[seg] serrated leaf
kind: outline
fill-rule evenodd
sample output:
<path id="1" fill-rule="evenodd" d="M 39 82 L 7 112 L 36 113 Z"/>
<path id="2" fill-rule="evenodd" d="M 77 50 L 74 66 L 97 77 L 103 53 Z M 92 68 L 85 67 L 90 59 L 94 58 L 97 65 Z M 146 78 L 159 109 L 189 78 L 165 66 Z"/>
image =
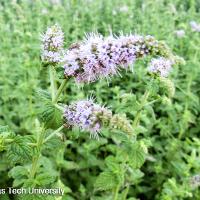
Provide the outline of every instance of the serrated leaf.
<path id="1" fill-rule="evenodd" d="M 53 160 L 49 160 L 51 159 L 43 156 L 41 157 L 40 157 L 39 161 L 38 166 L 40 166 L 40 167 L 37 172 L 38 172 L 39 179 L 41 178 L 42 180 L 43 175 L 41 174 L 44 174 L 44 177 L 47 172 L 48 172 L 49 175 L 53 178 L 57 177 L 59 174 L 57 170 L 55 169 L 54 162 L 51 161 Z"/>
<path id="2" fill-rule="evenodd" d="M 0 134 L 6 132 L 10 132 L 10 130 L 9 126 L 1 126 L 0 124 Z"/>
<path id="3" fill-rule="evenodd" d="M 13 168 L 9 171 L 8 175 L 13 178 L 18 178 L 27 177 L 28 175 L 29 174 L 27 169 L 23 166 L 17 166 Z"/>
<path id="4" fill-rule="evenodd" d="M 17 187 L 23 184 L 28 177 L 29 173 L 27 169 L 25 167 L 21 166 L 17 166 L 13 168 L 9 171 L 8 175 L 14 179 L 13 186 L 13 187 Z"/>
<path id="5" fill-rule="evenodd" d="M 115 174 L 109 171 L 104 171 L 106 172 L 102 172 L 97 178 L 94 186 L 95 187 L 95 191 L 96 190 L 102 191 L 109 190 L 116 188 L 119 183 L 116 176 L 115 175 Z"/>
<path id="6" fill-rule="evenodd" d="M 45 124 L 46 128 L 56 128 L 62 125 L 62 115 L 61 111 L 57 108 L 50 102 L 49 102 L 45 104 L 44 104 L 42 108 L 39 112 L 39 117 L 44 124 Z"/>
<path id="7" fill-rule="evenodd" d="M 145 154 L 143 149 L 142 148 L 139 144 L 134 144 L 136 145 L 133 145 L 130 152 L 129 153 L 129 159 L 130 163 L 133 168 L 140 168 L 143 164 L 145 161 Z"/>
<path id="8" fill-rule="evenodd" d="M 40 98 L 40 102 L 41 100 L 44 101 L 50 101 L 51 100 L 51 96 L 49 92 L 48 92 L 44 90 L 40 89 L 36 91 L 36 96 L 39 100 Z"/>
<path id="9" fill-rule="evenodd" d="M 60 138 L 58 136 L 54 136 L 56 137 L 53 137 L 44 144 L 45 153 L 49 154 L 50 153 L 53 151 L 54 152 L 59 149 L 64 145 Z"/>
<path id="10" fill-rule="evenodd" d="M 28 144 L 31 142 L 33 142 L 33 138 L 30 136 L 23 136 L 17 135 L 14 139 L 12 143 L 10 143 L 7 147 L 7 156 L 10 161 L 10 162 L 15 163 L 21 163 L 26 160 L 30 160 L 32 156 L 33 152 L 33 150 L 31 146 Z"/>
<path id="11" fill-rule="evenodd" d="M 36 180 L 38 185 L 43 186 L 48 185 L 54 182 L 56 178 L 57 177 L 53 176 L 54 175 L 48 172 L 44 173 L 43 173 L 36 176 Z"/>
<path id="12" fill-rule="evenodd" d="M 3 138 L 9 138 L 7 137 L 11 138 L 15 136 L 15 135 L 11 130 L 9 127 L 10 126 L 0 126 L 0 137 Z"/>
<path id="13" fill-rule="evenodd" d="M 116 158 L 112 156 L 108 156 L 105 161 L 108 168 L 112 171 L 118 171 L 119 167 L 119 163 L 117 162 Z"/>

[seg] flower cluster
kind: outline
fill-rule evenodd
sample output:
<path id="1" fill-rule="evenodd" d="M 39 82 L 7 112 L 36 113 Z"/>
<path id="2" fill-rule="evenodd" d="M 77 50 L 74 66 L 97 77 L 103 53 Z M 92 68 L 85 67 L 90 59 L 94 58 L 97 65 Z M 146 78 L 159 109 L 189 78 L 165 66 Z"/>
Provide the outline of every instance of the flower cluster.
<path id="1" fill-rule="evenodd" d="M 108 77 L 119 73 L 120 69 L 128 69 L 130 65 L 134 63 L 137 58 L 143 57 L 149 54 L 154 55 L 158 55 L 169 56 L 169 49 L 162 43 L 160 43 L 151 36 L 130 35 L 126 36 L 122 35 L 118 37 L 110 36 L 105 38 L 99 34 L 91 34 L 82 42 L 78 44 L 72 45 L 66 53 L 63 60 L 64 64 L 64 72 L 65 76 L 71 76 L 75 77 L 77 82 L 91 82 L 97 79 L 102 78 L 108 78 Z"/>
<path id="2" fill-rule="evenodd" d="M 154 58 L 152 59 L 150 64 L 148 68 L 148 71 L 151 73 L 160 75 L 162 77 L 167 77 L 169 73 L 172 68 L 172 66 L 173 62 L 170 60 L 163 57 L 158 57 L 160 58 Z"/>
<path id="3" fill-rule="evenodd" d="M 109 120 L 112 116 L 112 112 L 107 109 L 106 108 L 94 103 L 91 99 L 89 100 L 82 100 L 72 104 L 68 106 L 66 106 L 64 113 L 64 118 L 66 119 L 66 123 L 72 126 L 75 126 L 80 128 L 81 130 L 85 131 L 89 131 L 92 137 L 97 138 L 98 138 L 98 134 L 100 131 L 104 123 L 108 123 Z"/>
<path id="4" fill-rule="evenodd" d="M 191 21 L 190 24 L 191 27 L 193 31 L 198 32 L 200 32 L 200 24 L 199 24 L 196 22 L 195 21 Z"/>
<path id="5" fill-rule="evenodd" d="M 60 62 L 62 58 L 61 56 L 61 52 L 63 47 L 64 39 L 64 35 L 60 27 L 57 24 L 53 26 L 48 28 L 45 34 L 42 35 L 42 59 L 44 62 L 51 63 L 56 63 Z"/>

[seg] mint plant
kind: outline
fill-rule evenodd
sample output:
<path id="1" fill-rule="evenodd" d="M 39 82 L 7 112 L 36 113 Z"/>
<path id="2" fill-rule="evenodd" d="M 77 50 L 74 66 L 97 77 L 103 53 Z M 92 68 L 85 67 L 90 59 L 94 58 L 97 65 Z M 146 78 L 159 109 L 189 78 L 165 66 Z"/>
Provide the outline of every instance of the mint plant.
<path id="1" fill-rule="evenodd" d="M 45 69 L 49 68 L 50 92 L 43 90 L 38 91 L 37 105 L 38 115 L 35 119 L 35 135 L 17 135 L 10 130 L 9 127 L 1 127 L 0 150 L 5 151 L 9 160 L 9 164 L 13 167 L 9 172 L 9 176 L 13 178 L 13 187 L 60 187 L 66 192 L 62 199 L 66 198 L 70 199 L 79 198 L 74 196 L 71 189 L 62 179 L 62 170 L 82 170 L 99 165 L 99 161 L 91 152 L 95 150 L 97 156 L 98 154 L 98 146 L 106 144 L 109 146 L 109 154 L 104 156 L 105 162 L 101 163 L 99 167 L 102 171 L 95 180 L 91 180 L 94 190 L 90 194 L 93 199 L 103 199 L 124 200 L 128 198 L 128 194 L 132 187 L 140 182 L 140 178 L 144 175 L 140 169 L 145 162 L 150 156 L 148 152 L 148 147 L 152 145 L 148 138 L 141 138 L 140 135 L 144 130 L 140 123 L 142 113 L 148 105 L 152 105 L 156 102 L 169 101 L 174 94 L 175 90 L 173 82 L 168 77 L 169 73 L 174 68 L 171 66 L 185 62 L 179 57 L 174 55 L 165 43 L 158 41 L 153 36 L 128 35 L 124 35 L 104 37 L 99 34 L 90 34 L 83 41 L 71 45 L 66 51 L 64 48 L 64 35 L 61 29 L 57 24 L 47 29 L 46 33 L 42 37 L 42 53 L 41 58 Z M 99 79 L 105 78 L 109 80 L 114 79 L 114 75 L 122 75 L 126 71 L 130 71 L 135 61 L 146 57 L 152 58 L 147 69 L 149 84 L 145 87 L 145 91 L 143 95 L 134 110 L 134 117 L 130 118 L 124 113 L 118 112 L 106 107 L 111 106 L 104 102 L 105 106 L 99 104 L 94 102 L 93 98 L 78 99 L 68 105 L 65 104 L 66 98 L 61 100 L 61 96 L 70 78 L 75 78 L 77 84 L 92 84 Z M 65 159 L 66 152 L 69 145 L 86 145 L 78 152 L 85 158 L 78 164 L 72 160 L 76 158 Z M 85 132 L 89 132 L 91 137 L 99 139 L 96 141 L 89 140 L 87 144 L 76 142 Z M 134 96 L 130 94 L 125 97 L 125 104 L 134 99 Z M 84 189 L 80 188 L 80 192 L 83 199 L 87 199 Z M 63 81 L 57 89 L 57 82 L 58 77 Z M 111 139 L 112 144 L 101 136 L 101 134 Z M 30 199 L 29 195 L 23 195 L 23 199 Z M 40 199 L 41 195 L 36 195 L 34 199 Z M 53 199 L 51 195 L 45 199 Z"/>

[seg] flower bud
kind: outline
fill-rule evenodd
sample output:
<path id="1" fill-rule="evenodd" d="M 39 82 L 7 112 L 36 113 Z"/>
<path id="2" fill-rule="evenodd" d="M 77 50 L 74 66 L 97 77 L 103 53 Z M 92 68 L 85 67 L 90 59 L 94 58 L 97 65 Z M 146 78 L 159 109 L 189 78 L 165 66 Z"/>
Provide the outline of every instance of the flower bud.
<path id="1" fill-rule="evenodd" d="M 115 114 L 111 119 L 110 123 L 110 127 L 113 128 L 118 129 L 130 135 L 134 135 L 134 131 L 129 121 L 126 117 L 127 116 L 123 115 Z"/>

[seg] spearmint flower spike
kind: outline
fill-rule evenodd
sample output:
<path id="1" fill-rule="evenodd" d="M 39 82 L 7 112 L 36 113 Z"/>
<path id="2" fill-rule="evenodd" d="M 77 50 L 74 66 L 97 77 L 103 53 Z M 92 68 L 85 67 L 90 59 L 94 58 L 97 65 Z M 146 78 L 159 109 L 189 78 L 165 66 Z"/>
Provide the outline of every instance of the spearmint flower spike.
<path id="1" fill-rule="evenodd" d="M 90 132 L 90 136 L 98 139 L 99 138 L 99 134 L 105 122 L 107 124 L 112 115 L 112 112 L 106 108 L 94 103 L 92 99 L 88 99 L 90 100 L 84 100 L 78 101 L 69 105 L 65 107 L 64 113 L 64 117 L 66 121 L 66 123 L 73 127 L 73 126 L 78 127 L 82 130 Z"/>
<path id="2" fill-rule="evenodd" d="M 135 135 L 134 134 L 133 129 L 129 121 L 126 117 L 125 115 L 121 115 L 117 114 L 113 115 L 111 111 L 105 107 L 94 103 L 92 99 L 88 99 L 90 100 L 81 100 L 71 104 L 65 107 L 64 114 L 64 118 L 67 125 L 73 127 L 79 127 L 81 131 L 86 131 L 90 132 L 90 136 L 94 138 L 99 138 L 99 135 L 103 127 L 107 127 L 113 129 L 118 129 L 131 136 Z"/>
<path id="3" fill-rule="evenodd" d="M 177 58 L 173 55 L 168 46 L 163 42 L 157 41 L 154 37 L 150 36 L 132 35 L 124 35 L 116 36 L 112 35 L 105 37 L 97 33 L 88 34 L 84 40 L 78 44 L 74 45 L 68 49 L 64 56 L 63 63 L 64 73 L 66 77 L 74 77 L 78 83 L 86 83 L 96 81 L 97 79 L 108 78 L 115 75 L 119 75 L 120 70 L 124 69 L 129 71 L 137 59 L 142 58 L 148 55 L 155 56 L 161 56 L 173 61 L 175 64 Z"/>
<path id="4" fill-rule="evenodd" d="M 48 28 L 47 27 L 47 31 L 41 36 L 42 46 L 41 44 L 42 53 L 41 57 L 43 62 L 50 64 L 56 64 L 60 62 L 62 58 L 63 50 L 64 38 L 64 34 L 62 31 L 60 26 L 56 24 L 55 25 Z"/>

